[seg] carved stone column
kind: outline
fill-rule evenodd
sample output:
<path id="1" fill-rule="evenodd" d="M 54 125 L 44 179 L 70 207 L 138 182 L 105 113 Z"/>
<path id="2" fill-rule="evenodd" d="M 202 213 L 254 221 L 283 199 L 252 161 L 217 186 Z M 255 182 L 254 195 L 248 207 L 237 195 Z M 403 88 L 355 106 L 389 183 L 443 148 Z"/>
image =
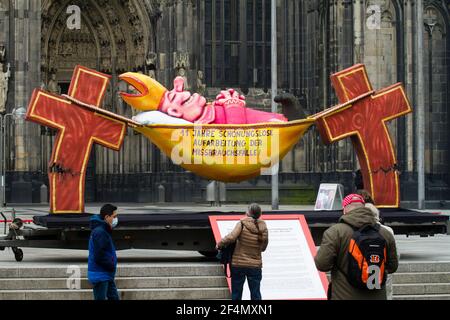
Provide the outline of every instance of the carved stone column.
<path id="1" fill-rule="evenodd" d="M 11 36 L 10 41 L 11 54 L 10 59 L 12 63 L 12 81 L 10 90 L 14 90 L 10 109 L 26 108 L 33 89 L 40 86 L 40 64 L 41 60 L 40 53 L 40 43 L 41 39 L 40 35 L 41 17 L 41 0 L 14 0 L 10 2 L 9 14 L 15 18 L 10 25 L 11 29 L 10 32 Z M 30 123 L 26 123 L 23 119 L 16 118 L 14 122 L 13 138 L 10 142 L 14 147 L 14 168 L 10 168 L 19 173 L 19 181 L 11 181 L 12 193 L 12 202 L 32 202 L 32 187 L 31 182 L 27 182 L 27 172 L 39 170 L 39 127 Z"/>
<path id="2" fill-rule="evenodd" d="M 404 26 L 405 24 L 405 55 L 406 59 L 405 64 L 405 84 L 407 96 L 413 99 L 414 95 L 414 78 L 413 72 L 414 68 L 413 51 L 413 39 L 414 35 L 413 24 L 413 5 L 411 0 L 407 0 L 404 7 L 405 13 Z M 414 113 L 407 116 L 406 123 L 406 142 L 407 172 L 414 172 Z"/>
<path id="3" fill-rule="evenodd" d="M 363 9 L 364 9 L 363 0 L 355 0 L 353 9 L 354 25 L 354 63 L 362 63 L 364 47 L 364 41 L 363 24 L 365 21 L 364 17 L 365 15 Z"/>

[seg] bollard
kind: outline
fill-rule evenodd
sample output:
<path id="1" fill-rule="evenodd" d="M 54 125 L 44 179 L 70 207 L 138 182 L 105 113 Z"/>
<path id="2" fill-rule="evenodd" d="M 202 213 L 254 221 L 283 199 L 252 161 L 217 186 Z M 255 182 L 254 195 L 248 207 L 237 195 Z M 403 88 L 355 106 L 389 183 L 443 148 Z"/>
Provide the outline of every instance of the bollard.
<path id="1" fill-rule="evenodd" d="M 211 181 L 206 187 L 206 201 L 210 203 L 210 206 L 215 206 L 213 205 L 220 207 L 222 202 L 226 202 L 226 184 L 222 182 L 215 181 Z"/>
<path id="2" fill-rule="evenodd" d="M 222 182 L 220 182 L 219 187 L 219 193 L 220 203 L 222 203 L 226 202 L 226 184 Z"/>
<path id="3" fill-rule="evenodd" d="M 216 183 L 217 182 L 213 181 L 209 183 L 208 184 L 206 187 L 206 201 L 209 202 L 211 207 L 213 206 L 216 200 Z"/>
<path id="4" fill-rule="evenodd" d="M 40 188 L 40 202 L 44 204 L 47 203 L 48 203 L 48 188 L 44 183 Z"/>
<path id="5" fill-rule="evenodd" d="M 158 202 L 161 203 L 165 203 L 165 187 L 163 185 L 159 185 L 158 188 Z"/>

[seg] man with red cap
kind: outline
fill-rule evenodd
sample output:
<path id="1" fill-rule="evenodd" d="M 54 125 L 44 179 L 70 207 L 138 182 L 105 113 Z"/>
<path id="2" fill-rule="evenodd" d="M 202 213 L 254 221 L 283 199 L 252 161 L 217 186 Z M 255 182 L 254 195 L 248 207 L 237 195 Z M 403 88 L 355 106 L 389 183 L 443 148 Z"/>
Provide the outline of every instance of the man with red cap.
<path id="1" fill-rule="evenodd" d="M 328 229 L 324 232 L 320 248 L 315 258 L 315 262 L 317 269 L 323 272 L 327 272 L 331 271 L 331 291 L 328 293 L 332 300 L 386 300 L 386 288 L 382 285 L 380 289 L 363 289 L 355 287 L 348 281 L 349 263 L 349 246 L 355 231 L 361 229 L 364 225 L 376 226 L 377 222 L 371 210 L 365 207 L 365 202 L 363 197 L 357 194 L 349 194 L 343 201 L 343 214 L 338 223 Z M 394 273 L 398 267 L 398 260 L 396 246 L 394 237 L 390 232 L 383 228 L 377 228 L 380 235 L 385 240 L 386 256 L 386 260 L 384 266 L 386 273 Z"/>

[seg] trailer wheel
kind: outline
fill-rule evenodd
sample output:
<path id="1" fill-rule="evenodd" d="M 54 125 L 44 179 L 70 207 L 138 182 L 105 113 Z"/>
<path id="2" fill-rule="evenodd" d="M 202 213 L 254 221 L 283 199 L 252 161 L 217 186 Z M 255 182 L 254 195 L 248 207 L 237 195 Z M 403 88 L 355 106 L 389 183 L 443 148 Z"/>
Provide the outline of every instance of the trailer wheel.
<path id="1" fill-rule="evenodd" d="M 23 255 L 23 250 L 22 250 L 18 248 L 13 248 L 13 252 L 14 252 L 15 259 L 17 262 L 21 262 L 23 259 L 24 253 Z"/>
<path id="2" fill-rule="evenodd" d="M 218 252 L 216 251 L 198 251 L 200 254 L 208 258 L 214 258 L 216 257 Z"/>

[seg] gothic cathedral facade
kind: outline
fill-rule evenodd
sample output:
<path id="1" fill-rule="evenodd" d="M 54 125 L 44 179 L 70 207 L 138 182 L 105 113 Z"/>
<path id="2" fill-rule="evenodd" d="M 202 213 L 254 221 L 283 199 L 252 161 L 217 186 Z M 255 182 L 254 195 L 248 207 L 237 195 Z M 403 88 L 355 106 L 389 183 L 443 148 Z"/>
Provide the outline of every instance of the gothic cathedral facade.
<path id="1" fill-rule="evenodd" d="M 236 88 L 246 95 L 249 106 L 270 110 L 271 65 L 270 60 L 271 41 L 270 0 L 0 0 L 0 59 L 4 74 L 10 69 L 4 113 L 11 113 L 13 109 L 27 106 L 32 90 L 41 87 L 53 92 L 66 93 L 74 66 L 80 64 L 112 75 L 112 81 L 105 100 L 104 108 L 128 117 L 133 115 L 133 110 L 122 102 L 117 92 L 130 89 L 118 80 L 118 75 L 126 71 L 144 72 L 170 88 L 174 77 L 182 74 L 187 80 L 189 90 L 199 92 L 213 99 L 222 88 Z M 278 90 L 295 94 L 310 115 L 338 103 L 328 78 L 331 74 L 357 63 L 366 64 L 375 90 L 402 81 L 414 108 L 417 92 L 424 94 L 426 122 L 425 135 L 426 199 L 432 201 L 450 200 L 450 23 L 450 0 L 423 0 L 423 22 L 416 19 L 416 0 L 277 0 L 278 32 Z M 92 152 L 86 179 L 86 201 L 157 202 L 158 186 L 164 185 L 167 202 L 193 202 L 203 200 L 206 182 L 176 166 L 144 138 L 130 130 L 119 153 L 98 147 Z M 40 202 L 40 187 L 47 182 L 48 163 L 55 135 L 50 129 L 5 117 L 7 188 L 7 201 Z M 353 187 L 353 173 L 359 168 L 350 140 L 327 146 L 323 145 L 317 132 L 313 128 L 283 161 L 279 171 L 282 194 L 301 188 L 315 190 L 321 182 L 342 182 L 349 192 Z M 414 201 L 417 195 L 416 158 L 416 117 L 412 114 L 393 122 L 389 127 L 396 148 L 401 180 L 402 200 Z M 230 190 L 270 189 L 270 177 L 263 176 L 246 183 L 229 186 Z M 417 23 L 424 23 L 423 70 L 417 70 L 415 59 L 418 49 L 415 34 Z M 14 187 L 18 181 L 26 181 L 30 186 L 26 198 L 15 196 Z M 419 90 L 416 79 L 419 71 L 425 75 L 425 87 Z"/>

